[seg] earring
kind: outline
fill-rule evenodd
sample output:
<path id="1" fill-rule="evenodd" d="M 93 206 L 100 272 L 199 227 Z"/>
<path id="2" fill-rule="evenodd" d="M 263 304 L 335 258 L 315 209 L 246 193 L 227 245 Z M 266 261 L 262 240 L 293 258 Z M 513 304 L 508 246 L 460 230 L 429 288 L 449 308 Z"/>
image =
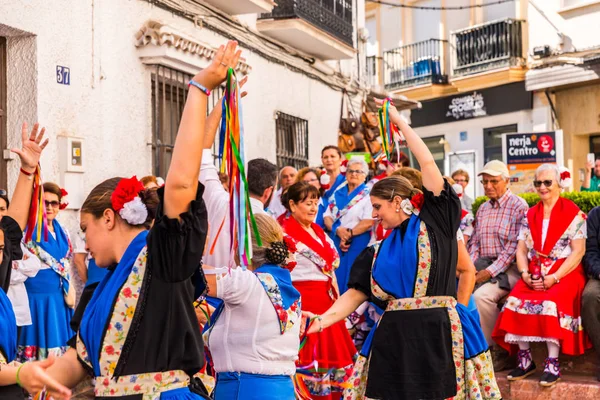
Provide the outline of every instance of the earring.
<path id="1" fill-rule="evenodd" d="M 396 210 L 396 212 L 397 214 L 400 210 L 398 207 Z"/>

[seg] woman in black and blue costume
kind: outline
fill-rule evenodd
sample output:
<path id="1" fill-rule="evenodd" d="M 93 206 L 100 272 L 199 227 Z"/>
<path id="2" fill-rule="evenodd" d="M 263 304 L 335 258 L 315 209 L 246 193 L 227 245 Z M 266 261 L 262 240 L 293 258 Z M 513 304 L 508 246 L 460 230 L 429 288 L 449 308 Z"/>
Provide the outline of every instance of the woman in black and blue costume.
<path id="1" fill-rule="evenodd" d="M 20 364 L 15 361 L 17 350 L 17 325 L 12 305 L 6 294 L 9 287 L 13 261 L 21 259 L 23 255 L 20 245 L 27 220 L 33 192 L 33 176 L 38 165 L 41 153 L 47 144 L 48 140 L 42 142 L 45 129 L 39 130 L 39 125 L 35 124 L 31 132 L 27 132 L 27 124 L 23 124 L 22 133 L 23 144 L 21 149 L 12 150 L 20 157 L 21 166 L 12 200 L 7 213 L 0 221 L 0 399 L 12 400 L 26 398 L 23 390 L 17 385 L 19 378 L 27 376 L 33 368 L 42 371 L 54 363 L 53 358 L 38 362 L 27 364 Z M 52 380 L 46 383 L 58 392 L 68 392 L 67 388 L 57 385 Z"/>
<path id="2" fill-rule="evenodd" d="M 325 328 L 346 317 L 367 299 L 373 301 L 385 310 L 377 325 L 366 339 L 349 382 L 353 385 L 344 392 L 344 399 L 366 399 L 405 400 L 464 398 L 500 399 L 501 395 L 496 384 L 490 357 L 480 328 L 466 307 L 468 295 L 460 305 L 457 300 L 456 269 L 458 254 L 456 236 L 460 221 L 461 209 L 459 198 L 442 176 L 427 146 L 401 118 L 396 109 L 390 106 L 390 121 L 399 127 L 422 169 L 423 192 L 413 187 L 407 179 L 393 176 L 377 182 L 370 192 L 374 219 L 380 220 L 383 228 L 393 230 L 389 237 L 362 252 L 353 264 L 348 285 L 349 289 L 325 314 L 316 317 L 308 333 Z"/>
<path id="3" fill-rule="evenodd" d="M 36 376 L 23 383 L 32 394 L 41 391 L 49 379 L 53 379 L 72 388 L 88 374 L 95 378 L 95 399 L 203 399 L 200 395 L 189 390 L 190 378 L 204 366 L 203 342 L 193 306 L 194 286 L 192 278 L 201 263 L 207 231 L 207 211 L 202 199 L 203 187 L 198 180 L 204 141 L 204 129 L 208 94 L 225 80 L 228 68 L 237 66 L 241 54 L 235 41 L 231 41 L 216 52 L 212 63 L 192 79 L 180 125 L 165 186 L 157 191 L 147 191 L 135 177 L 130 179 L 113 178 L 102 183 L 92 190 L 82 206 L 81 215 L 81 229 L 85 232 L 87 248 L 99 267 L 109 267 L 109 272 L 99 284 L 82 317 L 75 345 L 46 372 L 37 370 Z M 51 391 L 50 395 L 56 399 L 69 398 Z M 154 219 L 151 230 L 146 230 L 146 224 Z"/>

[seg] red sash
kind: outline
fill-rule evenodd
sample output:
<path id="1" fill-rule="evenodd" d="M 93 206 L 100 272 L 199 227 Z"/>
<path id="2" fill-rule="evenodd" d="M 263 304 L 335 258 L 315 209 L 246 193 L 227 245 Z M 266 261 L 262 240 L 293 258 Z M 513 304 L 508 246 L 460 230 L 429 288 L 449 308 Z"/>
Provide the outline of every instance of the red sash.
<path id="1" fill-rule="evenodd" d="M 550 262 L 548 258 L 557 242 L 568 228 L 573 220 L 580 211 L 579 207 L 573 202 L 561 197 L 557 202 L 553 208 L 550 216 L 548 229 L 545 242 L 542 248 L 543 207 L 541 200 L 536 206 L 530 208 L 527 214 L 527 218 L 535 250 L 538 254 L 541 263 Z M 530 270 L 533 261 L 530 262 Z M 561 264 L 556 260 L 555 264 Z"/>
<path id="2" fill-rule="evenodd" d="M 310 225 L 322 243 L 314 239 L 314 237 L 299 224 L 292 215 L 284 220 L 282 225 L 285 232 L 294 239 L 305 244 L 310 249 L 319 255 L 327 264 L 327 266 L 331 266 L 335 260 L 336 254 L 334 249 L 326 239 L 325 233 L 317 224 L 313 223 Z"/>

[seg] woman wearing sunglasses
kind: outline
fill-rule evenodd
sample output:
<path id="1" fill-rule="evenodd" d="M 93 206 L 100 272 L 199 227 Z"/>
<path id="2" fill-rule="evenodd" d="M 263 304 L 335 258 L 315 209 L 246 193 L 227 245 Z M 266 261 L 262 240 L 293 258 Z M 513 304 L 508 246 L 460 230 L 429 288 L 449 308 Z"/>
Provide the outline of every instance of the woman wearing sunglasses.
<path id="1" fill-rule="evenodd" d="M 586 280 L 581 261 L 585 251 L 586 227 L 586 215 L 571 201 L 560 197 L 561 190 L 570 186 L 570 171 L 550 164 L 543 164 L 536 170 L 534 184 L 541 201 L 529 210 L 520 230 L 516 259 L 521 278 L 512 290 L 498 319 L 493 334 L 494 340 L 507 350 L 518 348 L 518 367 L 508 374 L 508 380 L 519 380 L 531 375 L 537 368 L 531 357 L 530 342 L 545 342 L 549 351 L 539 385 L 552 386 L 560 379 L 559 352 L 571 355 L 582 355 L 591 345 L 581 323 L 581 302 Z"/>
<path id="2" fill-rule="evenodd" d="M 32 239 L 24 244 L 29 252 L 28 256 L 38 258 L 42 266 L 35 276 L 27 279 L 25 283 L 29 300 L 29 305 L 31 316 L 31 325 L 24 326 L 19 338 L 18 358 L 21 362 L 47 359 L 49 355 L 59 356 L 65 353 L 68 348 L 67 341 L 75 334 L 70 327 L 75 299 L 75 292 L 70 281 L 70 274 L 72 258 L 72 247 L 70 238 L 66 229 L 62 227 L 56 218 L 60 211 L 62 196 L 62 189 L 55 183 L 47 182 L 43 184 L 45 208 L 48 222 L 48 234 L 45 238 L 43 232 L 39 238 L 37 229 L 34 230 Z"/>

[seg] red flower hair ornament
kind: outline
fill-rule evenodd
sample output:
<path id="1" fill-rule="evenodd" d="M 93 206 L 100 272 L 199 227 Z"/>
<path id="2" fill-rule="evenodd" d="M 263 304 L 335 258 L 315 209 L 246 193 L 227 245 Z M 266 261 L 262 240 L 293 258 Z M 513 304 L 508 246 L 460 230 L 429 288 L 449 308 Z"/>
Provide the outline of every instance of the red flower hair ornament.
<path id="1" fill-rule="evenodd" d="M 563 189 L 568 189 L 572 184 L 571 174 L 569 170 L 565 167 L 559 167 L 560 179 L 559 186 Z"/>
<path id="2" fill-rule="evenodd" d="M 66 209 L 69 203 L 66 199 L 66 197 L 68 194 L 68 193 L 65 189 L 61 188 L 61 199 L 59 209 L 62 210 Z"/>
<path id="3" fill-rule="evenodd" d="M 330 187 L 331 179 L 324 169 L 321 172 L 320 182 L 321 186 L 324 190 L 328 190 Z"/>
<path id="4" fill-rule="evenodd" d="M 139 195 L 139 193 L 145 190 L 143 185 L 135 175 L 131 178 L 122 178 L 119 182 L 111 197 L 112 208 L 126 221 L 131 225 L 140 225 L 145 223 L 148 216 L 148 210 L 146 206 Z"/>

